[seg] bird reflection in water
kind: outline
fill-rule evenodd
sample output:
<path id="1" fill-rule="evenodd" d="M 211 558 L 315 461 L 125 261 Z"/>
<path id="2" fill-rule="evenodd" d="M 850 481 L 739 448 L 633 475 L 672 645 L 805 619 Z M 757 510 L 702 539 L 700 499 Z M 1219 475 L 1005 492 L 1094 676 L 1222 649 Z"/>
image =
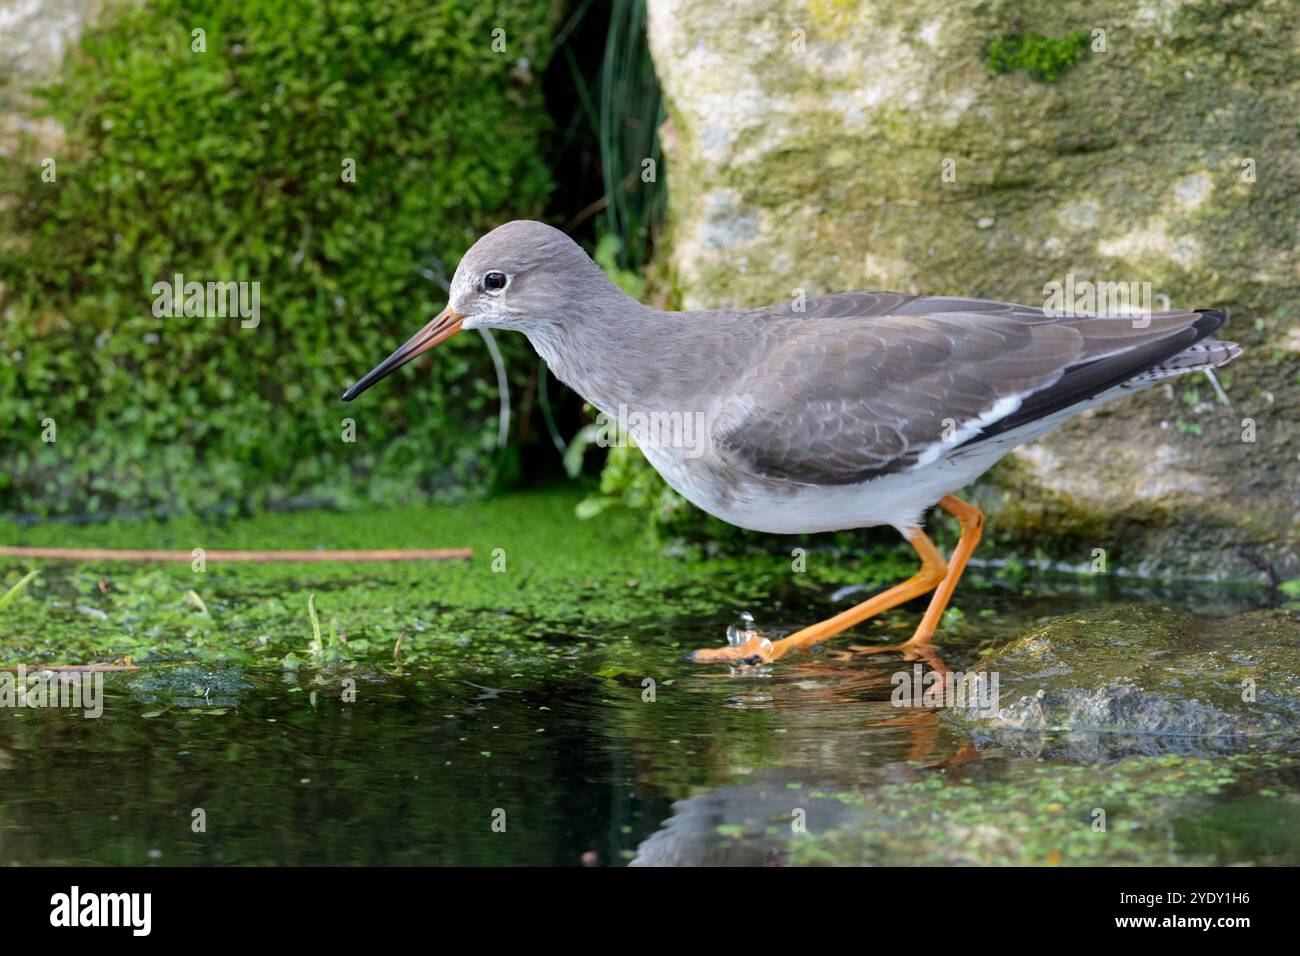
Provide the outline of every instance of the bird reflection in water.
<path id="1" fill-rule="evenodd" d="M 781 865 L 787 852 L 792 807 L 807 808 L 811 831 L 854 824 L 861 809 L 832 795 L 871 789 L 882 784 L 918 781 L 939 773 L 962 777 L 981 752 L 963 735 L 946 726 L 935 706 L 897 706 L 893 699 L 901 664 L 910 669 L 919 662 L 926 673 L 946 679 L 951 672 L 938 648 L 929 645 L 883 655 L 872 648 L 849 645 L 848 649 L 788 657 L 780 666 L 731 666 L 698 674 L 708 680 L 734 680 L 741 685 L 726 705 L 735 709 L 780 711 L 784 727 L 767 738 L 780 765 L 747 771 L 742 782 L 719 786 L 674 803 L 672 815 L 639 848 L 632 865 Z M 846 707 L 863 715 L 855 728 L 846 731 L 843 716 Z"/>

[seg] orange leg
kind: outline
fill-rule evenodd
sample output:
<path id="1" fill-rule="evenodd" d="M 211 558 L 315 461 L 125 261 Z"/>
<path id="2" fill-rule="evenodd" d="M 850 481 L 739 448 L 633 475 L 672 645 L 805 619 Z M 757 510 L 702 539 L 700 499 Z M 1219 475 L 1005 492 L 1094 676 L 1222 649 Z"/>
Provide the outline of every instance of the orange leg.
<path id="1" fill-rule="evenodd" d="M 961 529 L 959 540 L 949 561 L 946 575 L 934 590 L 930 603 L 920 625 L 909 640 L 896 646 L 853 647 L 858 653 L 902 652 L 907 660 L 912 660 L 921 657 L 932 661 L 933 649 L 930 643 L 936 629 L 967 564 L 981 537 L 983 526 L 983 514 L 977 507 L 952 495 L 947 495 L 937 503 L 957 519 Z"/>
<path id="2" fill-rule="evenodd" d="M 946 579 L 947 562 L 920 528 L 911 528 L 904 531 L 906 538 L 916 550 L 922 561 L 922 568 L 908 580 L 826 620 L 810 626 L 775 642 L 759 636 L 739 646 L 697 650 L 686 655 L 688 660 L 699 662 L 722 661 L 760 663 L 778 659 L 791 651 L 816 644 L 875 615 L 934 590 Z"/>
<path id="3" fill-rule="evenodd" d="M 902 648 L 912 648 L 929 644 L 961 576 L 982 536 L 984 517 L 979 508 L 953 495 L 946 495 L 938 504 L 957 518 L 961 529 L 960 537 L 949 562 L 946 576 L 933 593 L 930 604 L 918 628 L 911 639 L 903 644 Z"/>
<path id="4" fill-rule="evenodd" d="M 961 528 L 961 536 L 950 561 L 946 561 L 919 527 L 907 529 L 903 532 L 922 560 L 922 567 L 912 578 L 854 607 L 775 642 L 758 635 L 740 646 L 698 650 L 686 655 L 688 660 L 699 662 L 727 661 L 735 663 L 764 663 L 779 659 L 792 651 L 817 644 L 871 617 L 929 592 L 934 592 L 930 604 L 913 637 L 897 647 L 868 648 L 867 651 L 900 650 L 907 654 L 917 653 L 927 648 L 942 615 L 982 533 L 983 516 L 978 508 L 952 495 L 947 495 L 938 504 L 957 518 Z"/>

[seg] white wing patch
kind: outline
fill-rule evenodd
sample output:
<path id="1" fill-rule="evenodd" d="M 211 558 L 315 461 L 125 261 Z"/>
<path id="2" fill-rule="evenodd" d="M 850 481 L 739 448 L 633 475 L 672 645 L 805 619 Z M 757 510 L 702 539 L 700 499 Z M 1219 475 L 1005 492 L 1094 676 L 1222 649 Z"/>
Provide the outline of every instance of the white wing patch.
<path id="1" fill-rule="evenodd" d="M 1023 402 L 1024 395 L 1012 395 L 1001 398 L 989 409 L 974 420 L 962 424 L 948 440 L 929 445 L 922 452 L 913 466 L 912 470 L 924 467 L 934 462 L 947 452 L 979 434 L 985 427 L 1015 412 Z"/>

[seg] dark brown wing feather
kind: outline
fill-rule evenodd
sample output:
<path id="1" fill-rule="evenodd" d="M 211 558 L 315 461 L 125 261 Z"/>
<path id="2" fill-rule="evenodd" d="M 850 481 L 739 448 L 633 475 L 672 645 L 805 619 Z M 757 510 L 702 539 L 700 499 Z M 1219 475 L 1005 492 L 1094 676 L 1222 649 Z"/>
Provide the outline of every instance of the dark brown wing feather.
<path id="1" fill-rule="evenodd" d="M 893 293 L 845 293 L 809 302 L 806 313 L 792 316 L 788 305 L 749 314 L 780 326 L 777 345 L 741 377 L 713 425 L 713 444 L 739 471 L 808 484 L 851 484 L 907 469 L 944 438 L 971 441 L 1037 419 L 1083 401 L 1162 362 L 1212 332 L 1223 320 L 1218 313 L 1172 312 L 1154 314 L 1142 329 L 1129 318 L 1054 318 L 1033 307 L 983 300 L 911 297 Z"/>
<path id="2" fill-rule="evenodd" d="M 1197 310 L 1191 313 L 1181 312 L 1161 313 L 1160 318 L 1177 316 L 1183 327 L 1172 334 L 1066 368 L 1060 380 L 1051 387 L 1028 396 L 1016 411 L 985 427 L 969 444 L 1042 418 L 1089 399 L 1156 367 L 1208 337 L 1226 321 L 1226 313 L 1219 310 Z"/>

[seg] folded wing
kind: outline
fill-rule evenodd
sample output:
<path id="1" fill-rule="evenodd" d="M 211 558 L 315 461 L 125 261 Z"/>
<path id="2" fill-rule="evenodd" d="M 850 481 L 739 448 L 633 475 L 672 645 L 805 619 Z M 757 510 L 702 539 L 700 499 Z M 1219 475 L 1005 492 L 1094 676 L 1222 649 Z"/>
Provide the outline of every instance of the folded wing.
<path id="1" fill-rule="evenodd" d="M 775 312 L 763 320 L 784 324 L 777 346 L 744 376 L 714 422 L 712 437 L 715 448 L 739 470 L 753 475 L 810 484 L 855 484 L 922 465 L 959 446 L 1036 420 L 1085 401 L 1160 364 L 1213 332 L 1223 322 L 1223 313 L 1182 311 L 1153 314 L 1136 323 L 1132 317 L 1054 318 L 1037 308 L 984 300 L 909 297 L 892 293 L 847 293 L 810 302 L 805 315 Z"/>

